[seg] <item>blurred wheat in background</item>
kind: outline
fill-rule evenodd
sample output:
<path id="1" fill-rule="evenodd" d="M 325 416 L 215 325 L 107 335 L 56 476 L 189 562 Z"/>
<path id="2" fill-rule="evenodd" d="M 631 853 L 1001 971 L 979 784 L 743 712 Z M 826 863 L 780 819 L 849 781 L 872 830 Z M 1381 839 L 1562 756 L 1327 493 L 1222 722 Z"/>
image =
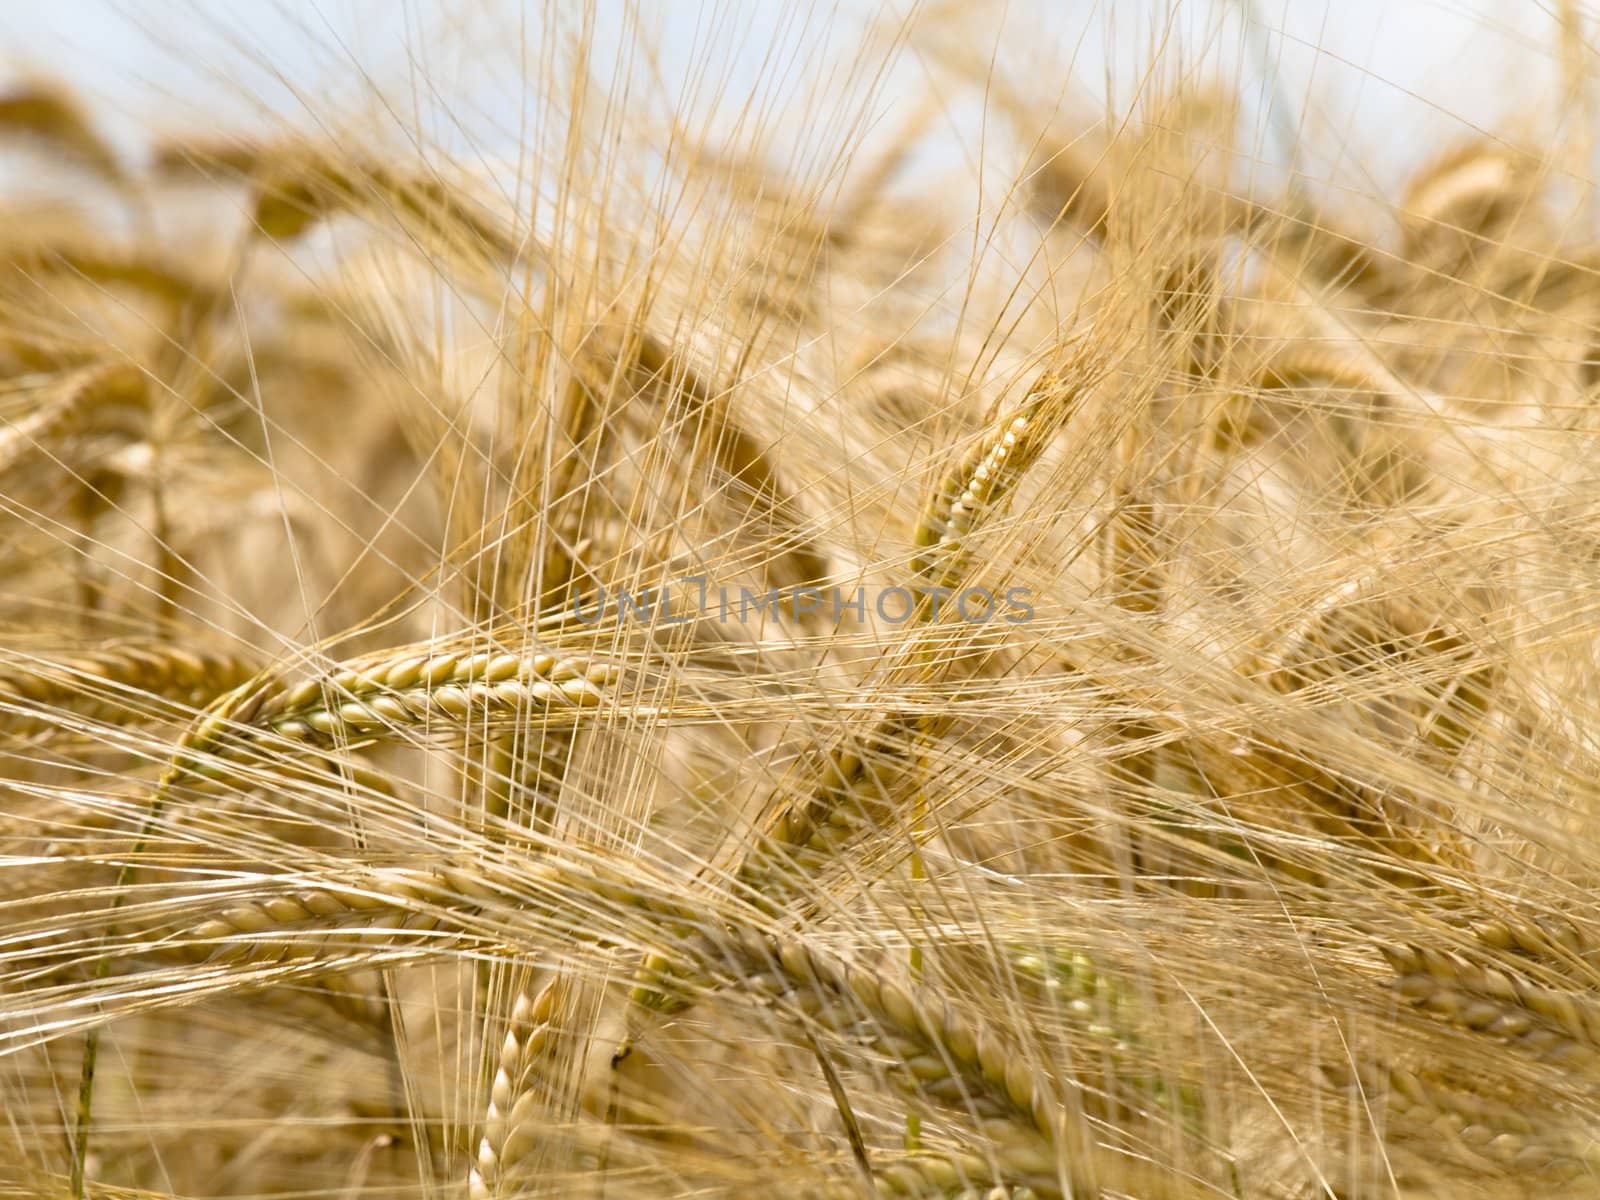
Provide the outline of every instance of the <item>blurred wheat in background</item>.
<path id="1" fill-rule="evenodd" d="M 1546 18 L 1538 72 L 1494 124 L 1409 144 L 1405 179 L 1370 173 L 1248 6 L 1173 7 L 1094 70 L 1061 38 L 1066 18 L 951 5 L 753 19 L 737 64 L 627 6 L 504 9 L 450 92 L 414 29 L 397 78 L 349 68 L 339 90 L 217 121 L 189 109 L 133 120 L 85 82 L 17 73 L 0 95 L 0 1195 L 21 1197 L 979 1197 L 1134 1198 L 1600 1197 L 1600 249 L 1593 200 L 1592 22 L 1572 3 Z M 781 603 L 688 605 L 683 582 Z M 1021 597 L 985 621 L 950 599 Z"/>

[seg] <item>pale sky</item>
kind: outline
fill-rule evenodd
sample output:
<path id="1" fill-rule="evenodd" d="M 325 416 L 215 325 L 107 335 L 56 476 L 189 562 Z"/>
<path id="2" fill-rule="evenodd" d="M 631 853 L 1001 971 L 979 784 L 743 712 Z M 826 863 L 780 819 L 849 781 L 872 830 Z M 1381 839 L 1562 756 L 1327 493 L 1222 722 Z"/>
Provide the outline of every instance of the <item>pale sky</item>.
<path id="1" fill-rule="evenodd" d="M 63 76 L 92 93 L 113 135 L 128 138 L 150 119 L 181 127 L 234 125 L 258 112 L 302 126 L 343 105 L 375 103 L 360 74 L 366 71 L 396 106 L 428 111 L 431 96 L 480 135 L 485 116 L 513 140 L 520 77 L 538 71 L 539 31 L 551 11 L 570 22 L 583 10 L 578 0 L 521 6 L 500 0 L 295 0 L 204 3 L 194 0 L 59 0 L 55 4 L 0 5 L 0 69 L 36 69 Z M 1559 94 L 1553 4 L 1527 0 L 1058 0 L 988 6 L 984 26 L 1036 50 L 1031 72 L 1103 95 L 1108 68 L 1122 90 L 1132 86 L 1167 13 L 1189 37 L 1216 28 L 1219 11 L 1234 22 L 1212 42 L 1244 58 L 1237 74 L 1244 94 L 1262 96 L 1272 78 L 1289 126 L 1305 121 L 1307 142 L 1326 147 L 1346 141 L 1353 156 L 1385 180 L 1474 126 L 1501 131 L 1508 114 L 1531 111 L 1549 120 Z M 862 26 L 860 14 L 884 9 L 860 3 L 765 0 L 653 0 L 643 6 L 664 77 L 688 76 L 693 65 L 713 63 L 734 96 L 775 72 L 763 55 L 774 45 L 815 60 L 825 39 Z M 601 0 L 601 27 L 619 28 L 625 4 Z M 1237 17 L 1247 6 L 1254 19 L 1253 40 L 1241 42 Z"/>

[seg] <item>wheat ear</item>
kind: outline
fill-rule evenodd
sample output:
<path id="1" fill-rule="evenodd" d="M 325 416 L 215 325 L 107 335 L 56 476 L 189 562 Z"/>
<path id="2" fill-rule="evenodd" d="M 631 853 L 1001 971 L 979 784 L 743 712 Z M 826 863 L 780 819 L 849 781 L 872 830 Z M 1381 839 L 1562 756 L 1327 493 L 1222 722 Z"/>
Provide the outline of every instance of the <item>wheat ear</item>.
<path id="1" fill-rule="evenodd" d="M 1191 1189 L 1166 1171 L 1128 1159 L 1118 1159 L 1097 1147 L 1082 1117 L 1058 1097 L 1058 1082 L 1037 1069 L 1007 1034 L 947 999 L 931 985 L 906 981 L 886 970 L 835 960 L 796 937 L 747 930 L 710 951 L 731 954 L 751 971 L 735 981 L 740 988 L 786 998 L 806 1021 L 837 1032 L 860 1033 L 862 1011 L 874 1018 L 866 1035 L 873 1047 L 899 1065 L 901 1087 L 913 1100 L 928 1101 L 980 1122 L 1001 1177 L 1025 1182 L 1043 1196 L 1098 1196 L 1102 1186 L 1150 1198 L 1187 1194 Z"/>
<path id="2" fill-rule="evenodd" d="M 784 575 L 798 583 L 822 580 L 830 573 L 825 553 L 805 536 L 799 504 L 783 483 L 777 468 L 757 439 L 742 427 L 728 400 L 729 388 L 714 386 L 667 346 L 647 332 L 640 334 L 632 351 L 646 386 L 666 393 L 668 407 L 677 420 L 694 425 L 704 422 L 716 464 L 738 485 L 741 495 L 748 497 L 753 509 L 760 511 L 776 532 L 778 545 L 768 569 L 776 569 L 781 562 Z"/>
<path id="3" fill-rule="evenodd" d="M 1438 1085 L 1402 1068 L 1389 1070 L 1388 1108 L 1414 1125 L 1425 1127 L 1432 1133 L 1445 1132 L 1458 1139 L 1466 1148 L 1504 1166 L 1521 1171 L 1557 1171 L 1582 1169 L 1565 1138 L 1552 1137 L 1521 1111 L 1485 1098 Z"/>
<path id="4" fill-rule="evenodd" d="M 248 157 L 254 176 L 255 207 L 253 217 L 256 230 L 264 237 L 284 241 L 297 239 L 316 224 L 341 211 L 389 206 L 435 234 L 459 237 L 462 247 L 494 259 L 511 260 L 520 249 L 512 233 L 497 223 L 483 207 L 441 179 L 403 170 L 302 144 L 263 147 Z"/>
<path id="5" fill-rule="evenodd" d="M 26 723 L 43 722 L 45 712 L 73 711 L 101 720 L 124 721 L 151 717 L 146 707 L 151 697 L 192 708 L 204 707 L 223 694 L 258 675 L 259 667 L 244 656 L 199 652 L 162 642 L 128 642 L 100 651 L 57 658 L 0 670 L 0 702 L 38 710 L 39 716 L 19 714 L 12 718 Z"/>
<path id="6" fill-rule="evenodd" d="M 1473 931 L 1479 942 L 1490 950 L 1515 952 L 1539 963 L 1561 971 L 1576 982 L 1591 988 L 1600 985 L 1600 943 L 1575 921 L 1553 914 L 1541 913 L 1536 915 L 1506 914 L 1475 924 Z"/>
<path id="7" fill-rule="evenodd" d="M 1357 1087 L 1369 1098 L 1382 1100 L 1388 1115 L 1428 1140 L 1443 1136 L 1484 1165 L 1484 1161 L 1520 1172 L 1547 1172 L 1559 1175 L 1581 1169 L 1574 1139 L 1531 1114 L 1501 1101 L 1444 1085 L 1436 1078 L 1425 1077 L 1405 1067 L 1393 1066 L 1386 1070 L 1364 1067 L 1358 1070 L 1324 1064 L 1320 1074 L 1332 1085 L 1347 1090 Z"/>
<path id="8" fill-rule="evenodd" d="M 262 684 L 262 695 L 247 714 L 214 715 L 198 722 L 186 744 L 185 766 L 204 771 L 197 757 L 205 753 L 236 754 L 252 737 L 269 734 L 317 746 L 369 743 L 402 730 L 435 723 L 455 730 L 474 720 L 504 719 L 535 709 L 553 720 L 574 720 L 579 711 L 600 704 L 603 690 L 620 676 L 615 666 L 545 652 L 528 655 L 477 653 L 400 653 L 366 660 L 289 685 Z"/>
<path id="9" fill-rule="evenodd" d="M 1561 1064 L 1567 1069 L 1590 1074 L 1600 1072 L 1600 1002 L 1593 994 L 1543 987 L 1497 967 L 1475 963 L 1462 955 L 1428 947 L 1383 945 L 1379 947 L 1396 973 L 1399 993 L 1415 1006 L 1453 1025 L 1494 1036 L 1534 1058 Z"/>
<path id="10" fill-rule="evenodd" d="M 1002 418 L 996 427 L 974 445 L 955 468 L 945 476 L 921 514 L 913 537 L 917 550 L 913 563 L 914 571 L 930 585 L 946 587 L 961 583 L 970 561 L 970 538 L 981 521 L 1001 508 L 1029 468 L 1039 458 L 1058 429 L 1071 414 L 1080 393 L 1078 389 L 1065 390 L 1061 376 L 1052 369 L 1037 382 L 1015 412 Z"/>
<path id="11" fill-rule="evenodd" d="M 517 1133 L 532 1124 L 531 1110 L 538 1096 L 531 1081 L 552 1040 L 554 1022 L 562 1009 L 568 980 L 559 974 L 535 992 L 520 991 L 514 1001 L 498 1060 L 477 1155 L 469 1176 L 469 1194 L 473 1200 L 489 1200 L 510 1193 L 505 1190 L 515 1166 L 526 1149 Z"/>
<path id="12" fill-rule="evenodd" d="M 171 304 L 197 303 L 214 298 L 214 293 L 207 285 L 175 263 L 158 254 L 83 241 L 62 239 L 45 241 L 5 248 L 6 265 L 36 281 L 48 280 L 53 276 L 78 278 L 109 287 L 125 288 Z"/>
<path id="13" fill-rule="evenodd" d="M 1052 366 L 1035 380 L 1017 414 L 1005 418 L 948 473 L 923 509 L 914 540 L 924 551 L 913 562 L 921 580 L 938 588 L 959 582 L 966 570 L 969 537 L 985 517 L 998 508 L 1075 409 L 1083 387 L 1068 385 L 1064 368 Z M 861 754 L 847 747 L 825 757 L 820 778 L 809 793 L 782 804 L 764 820 L 754 842 L 735 868 L 734 879 L 765 906 L 779 905 L 837 851 L 838 846 L 870 822 L 870 812 L 859 802 L 870 791 L 881 792 L 883 781 L 873 757 L 888 757 L 903 731 L 901 720 L 890 714 L 872 731 Z M 648 955 L 635 978 L 633 1001 L 657 1012 L 680 1011 L 687 1005 L 682 991 L 655 987 L 651 980 L 671 967 L 664 955 Z M 929 643 L 913 642 L 902 669 L 916 670 L 922 665 Z"/>
<path id="14" fill-rule="evenodd" d="M 79 162 L 115 186 L 123 186 L 127 177 L 114 150 L 95 130 L 85 111 L 71 95 L 56 86 L 41 81 L 20 86 L 0 96 L 0 134 L 34 141 Z"/>
<path id="15" fill-rule="evenodd" d="M 147 401 L 147 382 L 144 375 L 131 366 L 115 363 L 88 366 L 67 373 L 51 386 L 29 415 L 0 427 L 0 472 L 28 454 L 43 440 L 69 432 L 97 407 L 119 405 L 141 406 Z"/>
<path id="16" fill-rule="evenodd" d="M 437 928 L 449 913 L 470 911 L 494 893 L 476 885 L 465 871 L 418 876 L 395 873 L 374 876 L 348 889 L 309 888 L 233 905 L 185 932 L 182 945 L 187 952 L 216 961 L 278 962 L 291 957 L 321 957 L 342 937 L 354 931 L 382 930 L 423 932 Z M 361 945 L 372 944 L 363 935 Z"/>
<path id="17" fill-rule="evenodd" d="M 872 1181 L 878 1195 L 933 1200 L 1038 1200 L 1039 1191 L 1025 1184 L 978 1183 L 979 1180 L 995 1180 L 995 1169 L 987 1159 L 976 1154 L 948 1151 L 923 1151 L 872 1164 Z M 823 1184 L 816 1193 L 820 1200 L 861 1200 L 863 1189 L 859 1182 L 847 1184 Z"/>
<path id="18" fill-rule="evenodd" d="M 1075 409 L 1085 387 L 1082 381 L 1070 381 L 1065 368 L 1051 367 L 1036 379 L 1016 413 L 1002 418 L 943 479 L 922 510 L 913 539 L 919 551 L 912 564 L 922 582 L 940 588 L 963 580 L 970 555 L 969 539 L 982 522 L 997 511 Z M 829 756 L 816 790 L 783 806 L 767 820 L 756 845 L 740 869 L 742 882 L 751 882 L 773 862 L 801 849 L 826 856 L 836 849 L 842 835 L 860 827 L 863 814 L 849 810 L 844 802 L 883 782 L 874 775 L 874 757 L 898 742 L 904 723 L 892 714 L 873 730 L 860 754 L 847 748 Z M 924 662 L 926 645 L 919 640 L 905 657 L 909 670 L 918 670 Z"/>

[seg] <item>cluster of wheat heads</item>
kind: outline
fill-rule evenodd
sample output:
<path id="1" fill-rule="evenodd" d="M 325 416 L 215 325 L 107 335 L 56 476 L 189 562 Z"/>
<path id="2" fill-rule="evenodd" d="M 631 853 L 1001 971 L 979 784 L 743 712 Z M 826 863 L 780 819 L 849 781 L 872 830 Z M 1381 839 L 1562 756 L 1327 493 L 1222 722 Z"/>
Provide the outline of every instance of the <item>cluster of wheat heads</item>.
<path id="1" fill-rule="evenodd" d="M 1600 1195 L 1600 919 L 1591 896 L 1600 841 L 1600 256 L 1549 153 L 1485 136 L 1439 153 L 1401 192 L 1365 209 L 1302 186 L 1253 184 L 1224 92 L 1157 81 L 1117 120 L 1067 122 L 933 32 L 916 48 L 937 93 L 987 107 L 982 163 L 936 154 L 938 104 L 907 104 L 903 124 L 864 122 L 882 92 L 813 110 L 839 144 L 787 162 L 770 132 L 703 140 L 670 110 L 636 110 L 553 56 L 512 176 L 368 129 L 111 147 L 73 96 L 36 82 L 0 96 L 0 140 L 60 189 L 0 201 L 0 740 L 0 1194 L 23 1196 L 512 1196 L 1557 1197 Z"/>

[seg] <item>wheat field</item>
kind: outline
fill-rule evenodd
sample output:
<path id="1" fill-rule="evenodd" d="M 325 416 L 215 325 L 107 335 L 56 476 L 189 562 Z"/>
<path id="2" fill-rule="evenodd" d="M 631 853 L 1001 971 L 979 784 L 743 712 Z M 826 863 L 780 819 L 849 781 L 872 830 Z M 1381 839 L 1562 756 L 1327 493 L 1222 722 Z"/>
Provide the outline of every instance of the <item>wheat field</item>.
<path id="1" fill-rule="evenodd" d="M 452 124 L 410 118 L 365 79 L 305 120 L 144 122 L 130 143 L 90 92 L 36 72 L 0 91 L 0 1196 L 109 1198 L 912 1197 L 1108 1200 L 1600 1197 L 1600 251 L 1589 84 L 1596 27 L 1574 2 L 1556 6 L 1542 54 L 1560 104 L 1512 101 L 1505 123 L 1417 146 L 1395 187 L 1333 169 L 1327 123 L 1262 120 L 1259 71 L 1188 30 L 1142 44 L 1136 88 L 1024 69 L 1026 21 L 1001 34 L 987 6 L 885 7 L 854 27 L 814 8 L 753 52 L 754 76 L 672 73 L 649 26 L 575 1 L 520 12 L 526 38 L 480 72 L 517 93 L 512 111 L 445 97 Z M 1270 79 L 1280 117 L 1310 99 Z"/>

